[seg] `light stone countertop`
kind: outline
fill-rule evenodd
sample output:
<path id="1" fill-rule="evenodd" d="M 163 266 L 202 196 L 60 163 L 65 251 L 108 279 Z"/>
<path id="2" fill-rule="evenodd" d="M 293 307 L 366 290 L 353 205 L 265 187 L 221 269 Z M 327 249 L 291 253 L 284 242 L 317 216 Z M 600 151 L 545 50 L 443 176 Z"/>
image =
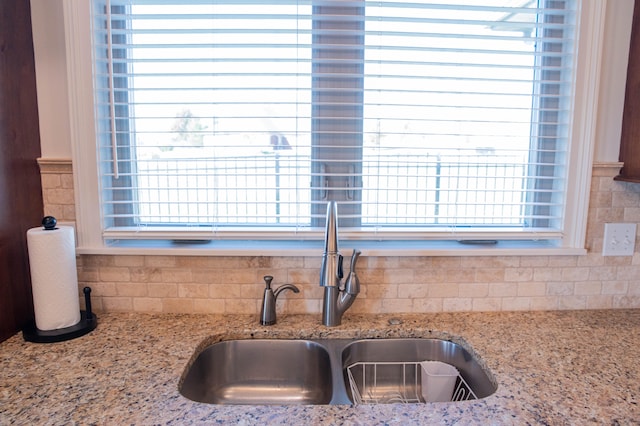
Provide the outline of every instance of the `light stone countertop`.
<path id="1" fill-rule="evenodd" d="M 328 328 L 321 325 L 319 315 L 281 315 L 276 326 L 262 327 L 253 316 L 161 315 L 126 313 L 100 314 L 97 329 L 84 337 L 60 343 L 42 344 L 25 342 L 20 333 L 0 344 L 0 424 L 225 424 L 314 425 L 507 424 L 583 425 L 588 424 L 640 424 L 640 310 L 394 315 L 358 315 L 346 313 L 341 326 Z M 347 406 L 238 406 L 199 404 L 179 395 L 178 383 L 195 350 L 216 341 L 237 338 L 311 338 L 388 337 L 438 337 L 451 339 L 471 347 L 496 378 L 499 387 L 495 394 L 481 400 L 453 403 L 403 404 Z M 403 325 L 389 326 L 389 318 L 402 318 Z"/>

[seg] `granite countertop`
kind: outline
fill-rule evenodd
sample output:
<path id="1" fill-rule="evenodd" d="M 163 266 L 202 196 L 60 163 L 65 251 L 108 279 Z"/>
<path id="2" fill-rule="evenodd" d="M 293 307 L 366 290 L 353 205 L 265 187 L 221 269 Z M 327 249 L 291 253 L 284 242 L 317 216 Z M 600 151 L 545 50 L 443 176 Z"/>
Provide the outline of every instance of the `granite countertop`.
<path id="1" fill-rule="evenodd" d="M 395 315 L 358 315 L 346 313 L 341 326 L 328 328 L 321 325 L 319 315 L 281 315 L 276 326 L 260 327 L 256 318 L 247 316 L 185 315 L 165 315 L 113 313 L 99 315 L 98 328 L 88 335 L 67 342 L 44 344 L 25 342 L 20 333 L 0 344 L 0 424 L 270 424 L 338 424 L 342 425 L 409 424 L 628 424 L 640 421 L 640 310 L 608 310 L 604 311 L 585 311 Z M 195 350 L 215 341 L 237 338 L 312 338 L 385 337 L 441 337 L 455 340 L 471 347 L 498 382 L 497 393 L 480 400 L 452 403 L 367 405 L 269 406 L 238 406 L 199 404 L 179 395 L 178 383 Z M 389 318 L 402 318 L 402 325 L 389 325 Z"/>

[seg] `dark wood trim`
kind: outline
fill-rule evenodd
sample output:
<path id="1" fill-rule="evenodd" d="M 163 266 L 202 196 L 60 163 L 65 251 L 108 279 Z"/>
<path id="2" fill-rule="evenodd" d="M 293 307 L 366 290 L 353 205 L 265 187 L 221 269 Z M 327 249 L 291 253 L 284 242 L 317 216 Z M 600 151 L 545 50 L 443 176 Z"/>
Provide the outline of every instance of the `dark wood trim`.
<path id="1" fill-rule="evenodd" d="M 37 159 L 40 155 L 40 144 L 30 6 L 30 0 L 0 1 L 0 236 L 0 341 L 14 334 L 34 318 L 26 238 L 26 231 L 40 223 L 43 213 L 42 189 Z"/>
<path id="2" fill-rule="evenodd" d="M 620 149 L 619 160 L 624 163 L 619 175 L 613 179 L 617 180 L 640 183 L 640 0 L 635 0 L 628 66 L 623 118 Z"/>

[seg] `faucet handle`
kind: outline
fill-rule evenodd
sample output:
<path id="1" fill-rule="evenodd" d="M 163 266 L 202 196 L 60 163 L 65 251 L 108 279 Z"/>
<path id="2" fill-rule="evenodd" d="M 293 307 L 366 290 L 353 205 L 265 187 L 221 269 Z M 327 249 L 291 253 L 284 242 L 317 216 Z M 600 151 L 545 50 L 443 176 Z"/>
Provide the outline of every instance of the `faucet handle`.
<path id="1" fill-rule="evenodd" d="M 361 251 L 354 248 L 350 263 L 350 271 L 355 271 L 356 265 L 357 262 L 360 255 L 361 255 Z"/>
<path id="2" fill-rule="evenodd" d="M 356 272 L 356 264 L 361 252 L 354 249 L 350 264 L 350 270 L 349 274 L 345 283 L 344 291 L 349 294 L 354 296 L 359 294 L 360 290 L 360 282 Z"/>

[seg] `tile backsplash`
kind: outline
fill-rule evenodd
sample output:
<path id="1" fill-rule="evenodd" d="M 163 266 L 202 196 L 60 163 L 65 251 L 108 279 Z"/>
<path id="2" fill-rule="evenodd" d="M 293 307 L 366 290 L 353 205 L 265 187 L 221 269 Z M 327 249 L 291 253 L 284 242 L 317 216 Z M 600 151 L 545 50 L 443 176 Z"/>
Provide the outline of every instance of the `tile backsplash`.
<path id="1" fill-rule="evenodd" d="M 350 311 L 374 313 L 598 309 L 640 308 L 640 252 L 632 256 L 606 257 L 601 256 L 604 226 L 608 222 L 640 222 L 640 185 L 612 180 L 620 168 L 619 162 L 594 164 L 589 207 L 587 237 L 588 254 L 583 256 L 423 257 L 364 257 L 360 259 L 358 272 L 363 290 Z M 91 286 L 93 307 L 98 311 L 118 311 L 258 314 L 264 287 L 263 275 L 274 275 L 274 287 L 287 282 L 298 285 L 300 293 L 283 292 L 278 301 L 278 312 L 299 313 L 320 313 L 323 292 L 318 284 L 321 257 L 267 257 L 79 255 L 78 260 L 79 287 Z M 40 159 L 45 215 L 54 215 L 61 221 L 74 221 L 73 171 L 70 161 Z"/>

